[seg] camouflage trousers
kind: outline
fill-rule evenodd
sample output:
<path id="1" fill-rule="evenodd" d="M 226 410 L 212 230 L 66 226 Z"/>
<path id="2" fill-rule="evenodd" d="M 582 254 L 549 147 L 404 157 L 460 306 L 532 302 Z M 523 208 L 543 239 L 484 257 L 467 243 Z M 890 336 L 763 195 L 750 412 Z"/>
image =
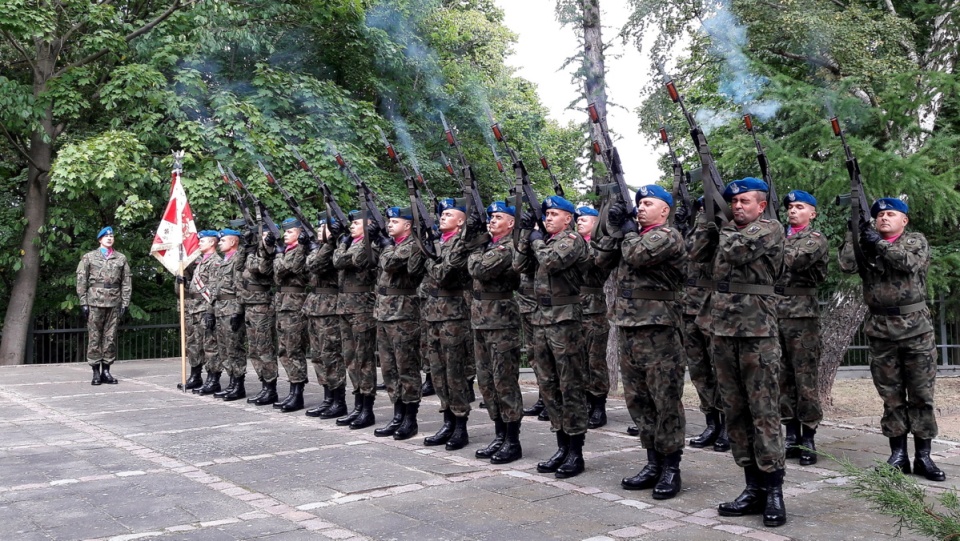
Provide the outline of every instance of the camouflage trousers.
<path id="1" fill-rule="evenodd" d="M 683 449 L 685 442 L 685 416 L 682 400 L 684 380 L 684 369 L 681 336 L 678 328 L 664 325 L 650 325 L 637 327 L 619 327 L 619 348 L 620 366 L 624 389 L 624 398 L 632 419 L 638 428 L 641 445 L 646 449 L 653 449 L 664 454 L 670 454 Z"/>
<path id="2" fill-rule="evenodd" d="M 938 430 L 934 407 L 934 398 L 937 356 L 934 333 L 928 332 L 915 337 L 894 341 L 869 337 L 870 359 L 870 368 L 875 386 L 884 404 L 881 424 L 883 435 L 889 438 L 912 433 L 915 437 L 931 439 L 937 436 Z"/>
<path id="3" fill-rule="evenodd" d="M 192 367 L 203 365 L 208 373 L 218 373 L 222 371 L 222 364 L 219 354 L 216 328 L 212 331 L 207 331 L 203 318 L 204 312 L 190 313 L 185 315 L 187 338 L 186 343 L 188 364 Z"/>
<path id="4" fill-rule="evenodd" d="M 563 431 L 570 435 L 584 434 L 587 429 L 588 411 L 584 386 L 584 374 L 586 367 L 583 344 L 582 328 L 580 321 L 564 321 L 547 326 L 534 326 L 530 343 L 541 396 L 548 412 L 553 431 Z"/>
<path id="5" fill-rule="evenodd" d="M 245 330 L 242 326 L 236 333 L 230 327 L 230 316 L 222 316 L 217 319 L 216 333 L 219 356 L 222 366 L 231 377 L 246 376 L 246 362 Z"/>
<path id="6" fill-rule="evenodd" d="M 780 349 L 778 337 L 730 337 L 713 335 L 711 339 L 711 355 L 715 363 L 718 385 L 723 403 L 723 410 L 734 459 L 739 466 L 744 467 L 754 464 L 762 471 L 769 472 L 784 468 L 784 442 L 780 428 L 779 399 L 779 383 Z"/>
<path id="7" fill-rule="evenodd" d="M 277 333 L 278 341 L 277 356 L 286 373 L 290 383 L 304 383 L 308 381 L 305 352 L 306 348 L 306 317 L 299 311 L 282 311 L 277 314 Z"/>
<path id="8" fill-rule="evenodd" d="M 101 362 L 109 366 L 116 360 L 119 307 L 105 307 L 89 306 L 89 316 L 87 321 L 88 337 L 87 360 L 91 367 Z"/>
<path id="9" fill-rule="evenodd" d="M 420 372 L 420 356 L 418 351 L 421 331 L 419 320 L 403 320 L 377 323 L 377 344 L 382 375 L 391 402 L 416 403 L 420 402 L 422 380 Z"/>
<path id="10" fill-rule="evenodd" d="M 349 314 L 340 316 L 340 336 L 342 357 L 353 388 L 353 393 L 369 396 L 376 396 L 376 358 L 377 336 L 376 321 L 370 313 L 362 314 Z"/>
<path id="11" fill-rule="evenodd" d="M 346 367 L 343 356 L 341 342 L 340 317 L 335 315 L 307 317 L 309 348 L 307 357 L 314 368 L 319 385 L 327 385 L 331 389 L 337 389 L 344 386 L 346 381 Z"/>
<path id="12" fill-rule="evenodd" d="M 452 320 L 440 322 L 427 322 L 421 331 L 426 337 L 426 347 L 423 351 L 430 366 L 430 371 L 437 396 L 440 400 L 440 412 L 449 410 L 457 417 L 467 417 L 471 409 L 469 398 L 468 383 L 466 375 L 466 365 L 471 361 L 467 351 L 473 346 L 469 320 Z"/>
<path id="13" fill-rule="evenodd" d="M 505 422 L 519 421 L 523 416 L 523 408 L 522 395 L 519 383 L 520 353 L 520 332 L 516 327 L 505 329 L 474 330 L 474 348 L 477 371 L 477 381 L 491 420 L 501 419 Z"/>
<path id="14" fill-rule="evenodd" d="M 686 366 L 700 402 L 699 408 L 701 412 L 706 413 L 722 410 L 722 403 L 717 385 L 716 372 L 710 357 L 709 334 L 705 334 L 702 329 L 695 323 L 696 315 L 685 315 L 683 317 L 684 330 L 683 345 L 685 356 Z"/>
<path id="15" fill-rule="evenodd" d="M 818 367 L 820 356 L 820 335 L 819 318 L 785 318 L 778 320 L 780 345 L 782 353 L 782 360 L 780 368 L 780 413 L 783 423 L 796 418 L 805 426 L 816 429 L 823 417 L 818 392 Z"/>
<path id="16" fill-rule="evenodd" d="M 606 396 L 609 392 L 609 369 L 607 365 L 607 348 L 610 326 L 605 313 L 583 315 L 583 327 L 585 354 L 587 361 L 587 370 L 585 375 L 586 391 L 594 396 Z"/>
<path id="17" fill-rule="evenodd" d="M 521 341 L 522 347 L 526 350 L 528 362 L 533 371 L 539 388 L 539 377 L 538 368 L 536 364 L 533 360 L 533 348 L 532 344 L 533 336 L 533 326 L 527 314 L 520 313 L 521 331 Z"/>
<path id="18" fill-rule="evenodd" d="M 278 379 L 278 367 L 275 342 L 275 312 L 269 304 L 249 304 L 244 306 L 245 312 L 245 325 L 247 341 L 247 359 L 253 366 L 259 378 L 266 383 L 272 383 Z"/>

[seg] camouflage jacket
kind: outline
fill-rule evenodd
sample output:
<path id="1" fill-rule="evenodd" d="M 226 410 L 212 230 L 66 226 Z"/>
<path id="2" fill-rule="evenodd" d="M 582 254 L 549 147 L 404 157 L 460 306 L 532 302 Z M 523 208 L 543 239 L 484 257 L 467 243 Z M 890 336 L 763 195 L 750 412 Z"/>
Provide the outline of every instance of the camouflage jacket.
<path id="1" fill-rule="evenodd" d="M 777 299 L 774 294 L 741 293 L 729 291 L 733 287 L 773 286 L 779 277 L 783 263 L 784 230 L 780 223 L 761 218 L 740 228 L 732 222 L 720 229 L 718 235 L 701 222 L 696 228 L 691 256 L 699 262 L 712 262 L 711 274 L 718 283 L 718 287 L 710 292 L 697 319 L 698 325 L 716 335 L 735 337 L 775 337 L 778 332 L 776 307 Z"/>
<path id="2" fill-rule="evenodd" d="M 580 266 L 589 256 L 585 241 L 573 230 L 564 230 L 544 240 L 529 241 L 529 231 L 523 231 L 514 262 L 514 269 L 522 273 L 534 270 L 534 297 L 537 304 L 536 309 L 531 315 L 530 323 L 540 326 L 566 321 L 582 321 L 582 307 L 579 300 L 580 290 L 583 279 Z"/>
<path id="3" fill-rule="evenodd" d="M 289 311 L 300 312 L 306 299 L 306 286 L 309 279 L 306 268 L 306 256 L 307 248 L 299 244 L 291 247 L 287 246 L 283 254 L 277 254 L 274 259 L 274 273 L 275 283 L 279 286 L 274 297 L 274 306 L 276 311 Z"/>
<path id="4" fill-rule="evenodd" d="M 535 312 L 537 308 L 537 303 L 533 295 L 534 281 L 533 272 L 528 272 L 520 271 L 520 285 L 515 297 L 517 301 L 520 314 L 531 314 Z M 514 261 L 516 261 L 518 256 L 514 250 Z M 535 269 L 534 265 L 531 270 Z"/>
<path id="5" fill-rule="evenodd" d="M 185 270 L 185 312 L 191 314 L 206 312 L 215 314 L 214 304 L 217 294 L 217 272 L 222 260 L 219 254 L 213 252 L 206 259 L 201 253 Z M 179 285 L 175 285 L 175 291 L 179 297 Z M 209 295 L 209 302 L 203 295 Z"/>
<path id="6" fill-rule="evenodd" d="M 622 240 L 606 237 L 602 239 L 596 260 L 598 265 L 605 268 L 616 268 L 613 275 L 616 287 L 612 318 L 613 325 L 629 327 L 652 325 L 681 326 L 682 320 L 678 302 L 682 286 L 687 255 L 684 240 L 676 228 L 666 225 L 658 225 L 640 233 L 631 232 L 626 234 Z"/>
<path id="7" fill-rule="evenodd" d="M 698 282 L 702 283 L 711 279 L 710 272 L 711 263 L 698 262 L 688 257 L 685 272 L 685 285 L 681 297 L 681 304 L 684 316 L 696 316 L 700 311 L 709 292 L 709 288 L 697 285 Z M 692 236 L 686 240 L 688 254 L 692 247 Z"/>
<path id="8" fill-rule="evenodd" d="M 464 245 L 461 235 L 457 234 L 440 244 L 439 259 L 434 260 L 426 256 L 419 250 L 415 250 L 409 261 L 409 267 L 413 273 L 420 272 L 423 276 L 420 288 L 424 294 L 421 301 L 421 313 L 424 321 L 435 322 L 470 319 L 470 306 L 464 295 L 464 291 L 470 289 L 471 279 L 466 267 L 469 252 Z"/>
<path id="9" fill-rule="evenodd" d="M 80 305 L 99 307 L 118 307 L 127 308 L 130 304 L 132 292 L 132 280 L 126 256 L 114 250 L 109 257 L 105 257 L 98 249 L 85 253 L 78 265 L 76 279 L 76 287 Z"/>
<path id="10" fill-rule="evenodd" d="M 240 293 L 241 304 L 270 304 L 272 300 L 273 270 L 273 262 L 275 255 L 272 250 L 268 250 L 259 242 L 257 246 L 243 247 L 244 252 L 242 270 L 242 279 Z"/>
<path id="11" fill-rule="evenodd" d="M 375 289 L 377 278 L 377 267 L 379 255 L 379 247 L 372 250 L 373 261 L 369 259 L 362 240 L 348 244 L 338 243 L 332 258 L 334 268 L 338 270 L 338 286 L 340 292 L 337 299 L 337 314 L 341 315 L 358 314 L 372 314 L 376 300 Z"/>
<path id="12" fill-rule="evenodd" d="M 515 328 L 519 327 L 519 315 L 517 302 L 511 295 L 520 287 L 520 277 L 513 267 L 514 252 L 511 234 L 505 236 L 496 241 L 491 241 L 479 247 L 470 254 L 468 260 L 468 271 L 473 280 L 472 288 L 474 293 L 471 305 L 471 323 L 473 328 L 481 330 Z"/>
<path id="13" fill-rule="evenodd" d="M 417 291 L 424 269 L 410 266 L 410 261 L 415 252 L 419 250 L 411 234 L 399 244 L 385 248 L 380 254 L 376 301 L 373 314 L 376 320 L 382 322 L 420 319 L 420 301 Z"/>
<path id="14" fill-rule="evenodd" d="M 829 255 L 829 243 L 821 233 L 810 226 L 786 238 L 784 244 L 784 266 L 777 285 L 786 288 L 816 289 L 826 278 Z M 814 295 L 788 293 L 779 297 L 777 309 L 779 318 L 817 318 L 820 314 L 818 296 Z"/>
<path id="15" fill-rule="evenodd" d="M 338 284 L 339 278 L 338 273 L 333 264 L 333 255 L 337 246 L 330 243 L 324 243 L 317 249 L 310 252 L 306 259 L 306 269 L 308 273 L 311 290 L 307 295 L 303 308 L 304 314 L 308 316 L 332 316 L 337 314 L 338 290 Z"/>
<path id="16" fill-rule="evenodd" d="M 580 296 L 584 315 L 598 314 L 607 312 L 606 300 L 603 287 L 612 269 L 602 267 L 595 262 L 600 252 L 589 243 L 586 243 L 587 257 L 580 262 L 580 269 L 584 280 L 581 287 Z"/>
<path id="17" fill-rule="evenodd" d="M 229 316 L 243 312 L 238 293 L 242 283 L 243 251 L 238 249 L 231 256 L 225 254 L 215 273 L 216 295 L 214 306 L 216 317 Z"/>
<path id="18" fill-rule="evenodd" d="M 859 269 L 853 251 L 851 234 L 847 232 L 839 254 L 840 269 L 846 273 L 855 273 L 859 271 L 862 279 L 864 300 L 870 309 L 864 323 L 864 331 L 867 336 L 891 340 L 901 340 L 933 331 L 930 313 L 927 307 L 901 315 L 888 315 L 882 312 L 886 309 L 926 302 L 926 276 L 930 260 L 930 251 L 925 237 L 919 232 L 905 232 L 892 243 L 882 240 L 877 243 L 876 255 L 872 259 L 874 264 L 867 269 Z"/>

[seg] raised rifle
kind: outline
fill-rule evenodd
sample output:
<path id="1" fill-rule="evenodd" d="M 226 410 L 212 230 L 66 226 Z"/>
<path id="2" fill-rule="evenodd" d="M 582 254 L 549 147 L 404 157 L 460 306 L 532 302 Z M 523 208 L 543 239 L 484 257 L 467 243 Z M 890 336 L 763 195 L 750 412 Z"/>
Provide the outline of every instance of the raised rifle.
<path id="1" fill-rule="evenodd" d="M 598 186 L 598 190 L 603 196 L 603 201 L 599 212 L 600 216 L 593 235 L 598 238 L 604 234 L 615 237 L 621 237 L 622 233 L 618 230 L 610 230 L 607 219 L 610 208 L 616 202 L 622 203 L 628 215 L 634 215 L 635 205 L 629 194 L 618 150 L 613 143 L 607 124 L 606 115 L 601 116 L 595 103 L 588 103 L 589 118 L 600 134 L 600 138 L 593 137 L 592 146 L 595 154 L 600 157 L 607 169 L 612 182 L 604 186 Z"/>
<path id="2" fill-rule="evenodd" d="M 779 221 L 780 218 L 779 213 L 780 202 L 776 191 L 774 182 L 770 174 L 768 161 L 762 146 L 753 127 L 752 119 L 750 114 L 744 114 L 743 119 L 746 129 L 752 136 L 756 146 L 757 152 L 757 159 L 761 172 L 763 180 L 767 183 L 769 189 L 767 197 L 767 206 L 764 212 L 765 217 L 769 219 Z"/>
<path id="3" fill-rule="evenodd" d="M 841 204 L 845 199 L 850 205 L 850 216 L 852 243 L 855 257 L 861 273 L 866 272 L 870 264 L 862 248 L 859 238 L 862 231 L 871 223 L 870 208 L 866 195 L 858 162 L 847 143 L 844 132 L 837 117 L 832 117 L 830 120 L 834 135 L 840 138 L 845 153 L 846 165 L 850 178 L 850 194 L 841 195 L 837 197 L 837 204 Z"/>
<path id="4" fill-rule="evenodd" d="M 532 212 L 540 231 L 546 233 L 546 229 L 543 223 L 543 212 L 538 198 L 533 188 L 524 164 L 516 152 L 510 146 L 500 126 L 488 111 L 491 124 L 491 129 L 496 140 L 501 143 L 512 161 L 516 182 L 513 193 L 515 200 L 514 206 L 517 212 L 522 214 L 524 202 Z M 520 227 L 515 227 L 513 232 L 515 245 L 519 244 Z"/>
<path id="5" fill-rule="evenodd" d="M 692 198 L 689 192 L 690 174 L 685 172 L 673 147 L 665 126 L 661 125 L 659 129 L 661 140 L 667 147 L 671 158 L 673 174 L 673 186 L 672 195 L 677 203 L 677 207 L 673 214 L 674 224 L 684 237 L 692 228 L 696 218 L 693 208 Z"/>
<path id="6" fill-rule="evenodd" d="M 292 196 L 269 171 L 260 160 L 256 163 L 265 176 L 269 184 L 275 186 L 280 192 L 286 203 L 294 215 L 301 223 L 302 228 L 307 234 L 312 243 L 317 241 L 317 234 L 309 219 L 305 216 L 296 200 Z"/>
<path id="7" fill-rule="evenodd" d="M 478 190 L 478 184 L 471 165 L 467 161 L 462 151 L 460 143 L 446 119 L 441 110 L 440 115 L 444 131 L 445 138 L 449 146 L 456 150 L 461 166 L 461 174 L 465 180 L 461 184 L 463 195 L 467 203 L 466 213 L 468 217 L 475 212 L 485 223 L 487 220 L 486 207 L 484 206 Z M 448 171 L 452 171 L 451 165 Z"/>
<path id="8" fill-rule="evenodd" d="M 258 221 L 278 240 L 282 239 L 282 233 L 271 216 L 268 209 L 245 185 L 234 173 L 230 167 L 227 167 L 227 173 L 230 179 L 253 203 L 257 211 Z"/>
<path id="9" fill-rule="evenodd" d="M 335 160 L 341 172 L 353 181 L 357 188 L 360 211 L 364 233 L 364 243 L 368 261 L 373 262 L 373 250 L 370 232 L 368 230 L 368 224 L 372 219 L 380 235 L 386 234 L 386 223 L 378 207 L 377 198 L 362 179 L 351 169 L 343 157 L 331 144 L 328 148 Z"/>
<path id="10" fill-rule="evenodd" d="M 222 179 L 231 189 L 234 197 L 240 209 L 245 222 L 248 229 L 252 231 L 257 225 L 251 216 L 246 200 L 243 197 L 236 186 L 231 181 L 221 163 L 218 160 L 217 167 Z"/>
<path id="11" fill-rule="evenodd" d="M 515 183 L 511 182 L 505 171 L 505 168 L 501 158 L 496 148 L 495 144 L 491 143 L 489 145 L 493 154 L 498 171 L 506 184 L 510 195 L 513 196 L 516 192 L 516 188 Z"/>
<path id="12" fill-rule="evenodd" d="M 562 197 L 565 197 L 564 191 L 556 176 L 553 172 L 546 158 L 539 145 L 535 145 L 535 149 L 542 167 L 550 176 L 555 194 Z"/>
<path id="13" fill-rule="evenodd" d="M 292 151 L 301 169 L 310 174 L 317 184 L 321 191 L 328 217 L 331 217 L 345 227 L 349 226 L 348 219 L 346 215 L 338 204 L 334 195 L 329 188 L 312 169 L 304 158 L 295 147 L 292 147 Z"/>

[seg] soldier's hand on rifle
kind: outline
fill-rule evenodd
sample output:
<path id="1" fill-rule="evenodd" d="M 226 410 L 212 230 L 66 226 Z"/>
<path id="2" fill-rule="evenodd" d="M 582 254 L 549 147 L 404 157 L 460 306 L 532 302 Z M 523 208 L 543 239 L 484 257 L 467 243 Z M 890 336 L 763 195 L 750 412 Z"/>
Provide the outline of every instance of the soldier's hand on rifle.
<path id="1" fill-rule="evenodd" d="M 372 239 L 376 239 L 381 236 L 381 232 L 379 226 L 373 221 L 369 221 L 365 233 L 367 235 Z"/>
<path id="2" fill-rule="evenodd" d="M 533 242 L 539 240 L 543 241 L 544 237 L 543 232 L 540 231 L 535 229 L 530 232 L 529 237 L 529 242 Z"/>
<path id="3" fill-rule="evenodd" d="M 338 241 L 344 248 L 348 248 L 352 243 L 352 239 L 351 235 L 347 234 L 341 234 Z"/>
<path id="4" fill-rule="evenodd" d="M 86 305 L 81 305 L 80 308 L 82 315 L 85 320 L 89 319 L 89 313 L 90 315 L 89 307 Z"/>
<path id="5" fill-rule="evenodd" d="M 123 306 L 121 306 L 118 313 L 118 318 L 117 316 L 118 321 L 121 320 L 126 313 L 127 311 L 127 307 Z"/>
<path id="6" fill-rule="evenodd" d="M 686 205 L 680 205 L 675 212 L 675 223 L 678 227 L 682 224 L 689 224 L 690 213 Z"/>
<path id="7" fill-rule="evenodd" d="M 621 202 L 617 202 L 610 206 L 607 215 L 607 221 L 609 225 L 619 230 L 623 225 L 629 221 L 629 217 L 625 205 Z"/>
<path id="8" fill-rule="evenodd" d="M 379 245 L 381 249 L 394 245 L 394 240 L 389 236 L 385 235 L 381 235 L 376 237 L 372 237 L 371 240 L 375 241 Z"/>
<path id="9" fill-rule="evenodd" d="M 212 331 L 215 329 L 216 321 L 215 315 L 210 313 L 203 313 L 203 320 L 207 331 Z"/>
<path id="10" fill-rule="evenodd" d="M 243 240 L 244 246 L 248 247 L 251 246 L 255 246 L 256 242 L 256 235 L 254 231 L 248 230 L 243 233 Z"/>
<path id="11" fill-rule="evenodd" d="M 310 247 L 311 250 L 316 248 L 312 248 L 311 244 L 311 239 L 309 235 L 305 230 L 301 230 L 301 231 L 298 237 L 298 244 L 302 245 L 306 247 Z"/>
<path id="12" fill-rule="evenodd" d="M 872 227 L 868 227 L 863 229 L 860 237 L 860 241 L 864 248 L 875 249 L 877 244 L 882 238 L 880 234 Z"/>
<path id="13" fill-rule="evenodd" d="M 624 235 L 631 232 L 638 232 L 639 230 L 637 221 L 633 219 L 628 218 L 626 222 L 620 226 L 620 230 Z"/>
<path id="14" fill-rule="evenodd" d="M 229 320 L 230 326 L 232 332 L 236 332 L 240 330 L 244 323 L 244 315 L 241 313 L 236 313 L 238 314 L 231 315 Z"/>
<path id="15" fill-rule="evenodd" d="M 468 238 L 473 238 L 486 231 L 486 224 L 479 214 L 474 212 L 468 217 L 466 226 Z"/>
<path id="16" fill-rule="evenodd" d="M 272 232 L 268 232 L 264 234 L 263 241 L 264 246 L 268 248 L 275 248 L 277 245 L 277 239 Z"/>
<path id="17" fill-rule="evenodd" d="M 533 212 L 528 210 L 523 212 L 519 222 L 519 226 L 521 230 L 533 230 L 536 224 L 536 220 L 535 216 Z"/>
<path id="18" fill-rule="evenodd" d="M 345 225 L 337 220 L 333 220 L 328 223 L 328 229 L 330 237 L 336 239 L 340 237 L 345 231 Z"/>

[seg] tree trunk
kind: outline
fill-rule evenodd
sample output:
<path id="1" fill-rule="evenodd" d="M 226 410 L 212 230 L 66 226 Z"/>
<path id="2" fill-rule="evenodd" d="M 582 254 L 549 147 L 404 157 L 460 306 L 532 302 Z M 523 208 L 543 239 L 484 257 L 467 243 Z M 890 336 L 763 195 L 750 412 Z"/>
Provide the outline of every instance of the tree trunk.
<path id="1" fill-rule="evenodd" d="M 588 103 L 594 103 L 601 118 L 605 116 L 607 111 L 606 106 L 604 52 L 601 30 L 601 24 L 599 0 L 580 0 L 584 41 L 584 61 L 583 69 L 585 77 L 585 96 Z M 593 187 L 605 182 L 605 176 L 599 174 L 597 169 L 593 167 Z"/>
<path id="2" fill-rule="evenodd" d="M 818 374 L 818 391 L 822 406 L 829 406 L 833 404 L 832 397 L 832 389 L 839 367 L 843 360 L 846 350 L 861 324 L 866 313 L 867 309 L 859 292 L 851 291 L 841 291 L 836 293 L 831 301 L 830 306 L 821 317 L 821 356 Z"/>

